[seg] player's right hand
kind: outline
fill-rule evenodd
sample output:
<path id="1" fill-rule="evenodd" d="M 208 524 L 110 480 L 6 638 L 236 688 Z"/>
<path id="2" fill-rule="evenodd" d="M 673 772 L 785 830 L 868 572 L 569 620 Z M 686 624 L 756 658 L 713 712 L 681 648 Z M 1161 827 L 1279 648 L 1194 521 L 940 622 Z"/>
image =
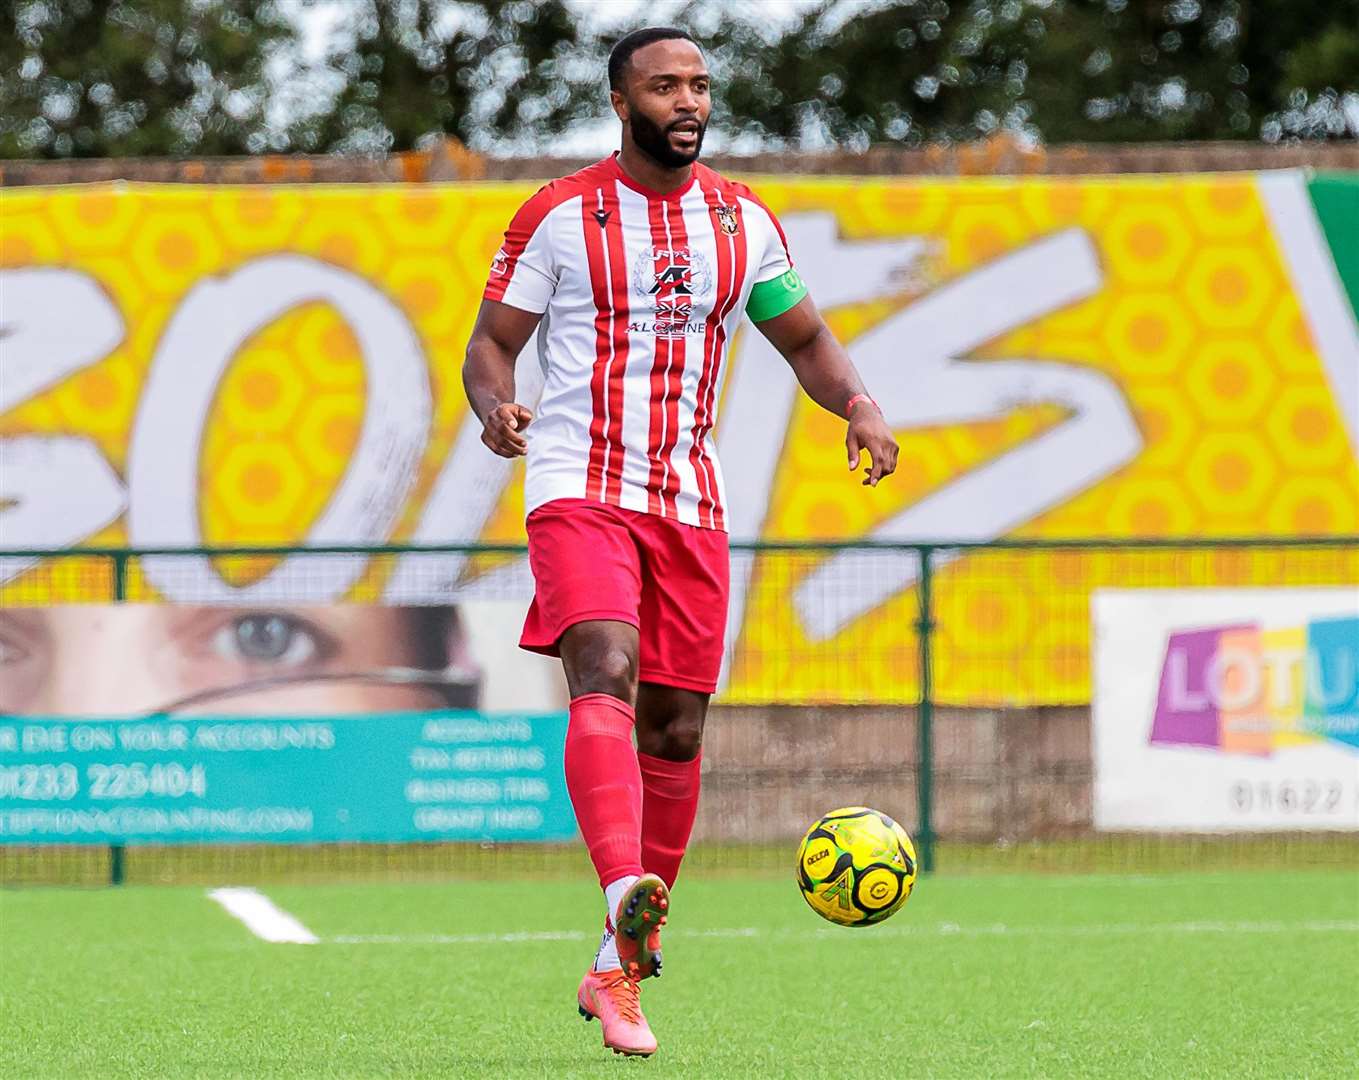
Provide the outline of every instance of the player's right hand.
<path id="1" fill-rule="evenodd" d="M 513 458 L 526 454 L 527 443 L 521 432 L 532 422 L 533 414 L 529 409 L 516 403 L 504 403 L 492 410 L 485 419 L 481 440 L 492 451 L 502 457 Z"/>

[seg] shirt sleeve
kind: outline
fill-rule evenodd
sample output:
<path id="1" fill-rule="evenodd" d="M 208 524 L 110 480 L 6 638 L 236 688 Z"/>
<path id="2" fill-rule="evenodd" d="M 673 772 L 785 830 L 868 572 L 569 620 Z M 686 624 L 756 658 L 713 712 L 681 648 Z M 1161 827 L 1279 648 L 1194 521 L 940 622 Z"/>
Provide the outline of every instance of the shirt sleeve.
<path id="1" fill-rule="evenodd" d="M 751 198 L 757 213 L 767 219 L 766 242 L 753 279 L 756 284 L 776 279 L 792 269 L 793 264 L 784 233 L 775 215 L 752 193 Z"/>
<path id="2" fill-rule="evenodd" d="M 546 310 L 558 284 L 559 276 L 551 248 L 548 216 L 553 204 L 548 188 L 544 187 L 523 205 L 512 220 L 505 234 L 504 242 L 492 261 L 487 283 L 483 295 L 485 299 L 496 301 L 540 315 Z"/>

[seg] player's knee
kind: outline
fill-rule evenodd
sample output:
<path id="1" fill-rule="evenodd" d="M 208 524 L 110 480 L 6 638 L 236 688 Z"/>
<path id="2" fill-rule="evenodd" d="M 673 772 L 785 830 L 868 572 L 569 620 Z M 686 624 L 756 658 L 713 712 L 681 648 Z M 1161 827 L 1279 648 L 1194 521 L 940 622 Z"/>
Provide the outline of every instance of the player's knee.
<path id="1" fill-rule="evenodd" d="M 601 688 L 600 692 L 613 693 L 617 696 L 630 698 L 634 695 L 637 677 L 637 658 L 627 650 L 616 646 L 609 646 L 599 652 L 590 671 L 590 679 Z"/>
<path id="2" fill-rule="evenodd" d="M 672 761 L 690 761 L 697 757 L 701 748 L 703 729 L 702 717 L 682 713 L 671 717 L 662 732 L 662 751 L 660 756 Z"/>
<path id="3" fill-rule="evenodd" d="M 578 659 L 575 673 L 577 686 L 573 688 L 576 696 L 587 693 L 605 693 L 629 702 L 634 701 L 637 678 L 637 658 L 631 651 L 614 643 L 604 643 L 587 650 Z"/>
<path id="4" fill-rule="evenodd" d="M 663 710 L 655 708 L 653 703 L 644 717 L 639 715 L 638 748 L 644 753 L 667 760 L 679 762 L 690 761 L 697 757 L 701 748 L 703 728 L 703 714 L 690 709 L 678 708 Z"/>
<path id="5" fill-rule="evenodd" d="M 620 633 L 616 628 L 585 624 L 580 624 L 569 629 L 561 638 L 561 653 L 572 698 L 594 693 L 605 693 L 631 704 L 636 701 L 638 662 L 635 631 Z"/>

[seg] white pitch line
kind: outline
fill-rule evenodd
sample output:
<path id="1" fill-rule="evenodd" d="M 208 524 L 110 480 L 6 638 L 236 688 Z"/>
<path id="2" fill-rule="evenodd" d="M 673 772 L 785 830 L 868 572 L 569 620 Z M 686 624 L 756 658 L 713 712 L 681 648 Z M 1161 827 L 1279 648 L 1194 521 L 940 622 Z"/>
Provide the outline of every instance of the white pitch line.
<path id="1" fill-rule="evenodd" d="M 542 931 L 538 932 L 523 932 L 450 935 L 435 934 L 431 935 L 342 935 L 324 939 L 325 944 L 397 944 L 452 945 L 502 944 L 597 940 L 600 934 L 591 934 L 581 931 Z"/>
<path id="2" fill-rule="evenodd" d="M 1155 934 L 1266 934 L 1308 932 L 1359 933 L 1359 921 L 1330 921 L 1278 922 L 1235 922 L 1215 921 L 1150 924 L 1129 923 L 1036 927 L 1012 927 L 1002 924 L 974 927 L 964 927 L 945 922 L 925 933 L 941 936 L 1109 936 Z M 910 930 L 896 930 L 899 934 L 910 935 Z M 896 928 L 884 928 L 886 934 Z"/>
<path id="3" fill-rule="evenodd" d="M 1195 922 L 1148 924 L 1106 924 L 1036 927 L 998 924 L 968 927 L 947 923 L 926 927 L 875 927 L 872 940 L 888 937 L 1086 937 L 1166 934 L 1274 934 L 1300 932 L 1311 933 L 1359 933 L 1359 921 L 1312 921 L 1308 922 Z M 497 934 L 436 935 L 347 935 L 323 939 L 330 944 L 469 945 L 531 943 L 593 940 L 597 935 L 579 931 L 543 931 Z M 746 927 L 684 931 L 676 928 L 668 931 L 668 936 L 682 938 L 749 938 L 760 937 L 786 939 L 843 935 L 845 930 L 827 927 L 802 930 L 768 930 Z"/>
<path id="4" fill-rule="evenodd" d="M 321 940 L 292 915 L 278 907 L 263 894 L 254 889 L 237 887 L 212 889 L 207 895 L 246 926 L 255 936 L 272 943 L 316 944 Z"/>

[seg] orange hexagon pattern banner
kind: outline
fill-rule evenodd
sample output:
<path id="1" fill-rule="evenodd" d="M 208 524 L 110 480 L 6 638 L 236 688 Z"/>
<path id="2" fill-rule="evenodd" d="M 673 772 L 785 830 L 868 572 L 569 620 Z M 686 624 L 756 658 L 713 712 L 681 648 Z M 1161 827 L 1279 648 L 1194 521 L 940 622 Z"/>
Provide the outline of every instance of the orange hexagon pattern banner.
<path id="1" fill-rule="evenodd" d="M 748 326 L 733 339 L 718 425 L 734 538 L 775 540 L 1342 536 L 1359 532 L 1359 336 L 1340 259 L 1300 172 L 1190 176 L 955 180 L 751 178 L 752 185 L 782 220 L 797 267 L 895 429 L 903 451 L 897 476 L 870 491 L 845 472 L 842 423 L 801 396 L 788 366 Z M 113 184 L 1 192 L 0 547 L 9 550 L 101 546 L 520 541 L 523 475 L 482 448 L 460 384 L 460 364 L 492 255 L 532 184 L 219 187 Z M 870 576 L 844 556 L 807 561 L 780 577 L 762 564 L 737 569 L 733 601 L 729 700 L 759 700 L 770 684 L 801 700 L 911 699 L 916 672 L 880 657 L 913 654 L 914 572 Z M 1055 557 L 1012 572 L 948 630 L 978 663 L 941 662 L 942 700 L 1088 701 L 1088 573 Z M 317 562 L 294 557 L 257 580 L 238 580 L 204 560 L 192 596 L 213 601 L 383 599 L 405 602 L 454 597 L 484 566 L 452 558 L 432 577 L 398 561 L 319 572 Z M 50 601 L 104 600 L 108 594 L 43 560 L 0 559 L 0 603 L 16 602 L 45 580 Z M 1041 686 L 987 672 L 985 660 L 1013 647 L 1051 651 Z M 1037 578 L 1065 580 L 1081 601 L 1046 613 Z M 141 598 L 178 600 L 176 578 L 147 569 Z M 535 356 L 519 363 L 521 397 L 541 388 Z M 797 659 L 811 646 L 843 658 L 824 670 Z M 782 627 L 779 649 L 760 649 L 768 627 Z M 1103 575 L 1108 584 L 1166 584 L 1148 571 L 1134 583 Z M 1347 556 L 1339 573 L 1359 582 L 1359 566 Z"/>

